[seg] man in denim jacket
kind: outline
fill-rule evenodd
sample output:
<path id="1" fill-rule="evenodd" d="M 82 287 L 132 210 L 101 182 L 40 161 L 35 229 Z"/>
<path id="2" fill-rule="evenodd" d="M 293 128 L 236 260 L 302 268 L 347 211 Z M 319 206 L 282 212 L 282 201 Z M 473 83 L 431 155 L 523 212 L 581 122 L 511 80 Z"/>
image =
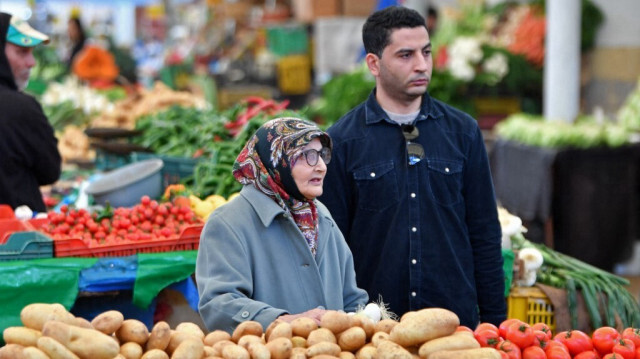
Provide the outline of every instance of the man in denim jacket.
<path id="1" fill-rule="evenodd" d="M 328 130 L 334 142 L 333 159 L 328 168 L 323 195 L 319 198 L 328 208 L 346 238 L 354 257 L 358 286 L 367 290 L 371 300 L 382 299 L 396 315 L 428 307 L 448 308 L 458 315 L 462 324 L 474 328 L 480 321 L 498 324 L 506 318 L 501 233 L 487 155 L 480 129 L 472 117 L 429 96 L 427 90 L 432 70 L 431 44 L 423 17 L 415 11 L 402 7 L 390 7 L 370 15 L 362 29 L 367 65 L 377 85 L 367 100 L 350 111 Z"/>

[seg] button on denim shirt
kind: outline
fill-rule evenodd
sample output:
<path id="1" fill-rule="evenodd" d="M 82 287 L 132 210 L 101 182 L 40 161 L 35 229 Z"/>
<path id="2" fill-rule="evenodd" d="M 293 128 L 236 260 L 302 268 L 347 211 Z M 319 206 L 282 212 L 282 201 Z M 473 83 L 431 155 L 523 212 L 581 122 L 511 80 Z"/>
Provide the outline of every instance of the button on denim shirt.
<path id="1" fill-rule="evenodd" d="M 327 206 L 346 239 L 354 256 L 358 286 L 365 289 L 373 302 L 380 298 L 398 315 L 427 307 L 447 308 L 458 315 L 462 324 L 474 328 L 480 320 L 499 324 L 506 316 L 503 263 L 501 248 L 501 232 L 487 155 L 480 129 L 472 117 L 425 94 L 415 124 L 420 134 L 414 141 L 424 146 L 425 158 L 414 165 L 409 165 L 406 141 L 398 124 L 391 121 L 375 99 L 375 88 L 367 100 L 345 115 L 328 130 L 334 144 L 333 154 L 320 200 Z"/>

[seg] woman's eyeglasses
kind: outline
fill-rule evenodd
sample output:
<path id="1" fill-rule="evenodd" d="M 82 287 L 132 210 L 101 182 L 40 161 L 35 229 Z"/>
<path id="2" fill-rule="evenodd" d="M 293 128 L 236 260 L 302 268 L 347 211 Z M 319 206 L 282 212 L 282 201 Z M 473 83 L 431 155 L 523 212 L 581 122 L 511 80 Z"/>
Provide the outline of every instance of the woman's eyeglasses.
<path id="1" fill-rule="evenodd" d="M 324 147 L 320 150 L 310 149 L 302 152 L 302 155 L 304 155 L 306 161 L 309 166 L 313 166 L 317 165 L 319 157 L 320 159 L 321 157 L 325 164 L 329 164 L 331 159 L 331 151 L 328 147 Z"/>
<path id="2" fill-rule="evenodd" d="M 413 125 L 402 125 L 401 127 L 403 135 L 406 141 L 409 165 L 413 165 L 421 161 L 425 157 L 425 153 L 424 149 L 422 145 L 411 141 L 417 138 L 419 134 L 418 128 Z"/>

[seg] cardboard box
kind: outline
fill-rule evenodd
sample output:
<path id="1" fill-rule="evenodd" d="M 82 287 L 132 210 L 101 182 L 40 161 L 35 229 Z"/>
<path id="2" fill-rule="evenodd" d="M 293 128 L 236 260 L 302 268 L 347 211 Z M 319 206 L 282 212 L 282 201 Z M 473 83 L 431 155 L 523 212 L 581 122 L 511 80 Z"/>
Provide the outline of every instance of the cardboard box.
<path id="1" fill-rule="evenodd" d="M 342 0 L 342 16 L 363 17 L 367 17 L 376 9 L 378 1 L 374 0 Z"/>
<path id="2" fill-rule="evenodd" d="M 303 22 L 311 22 L 320 17 L 325 17 L 340 16 L 342 9 L 342 0 L 292 0 L 293 15 L 296 21 Z"/>

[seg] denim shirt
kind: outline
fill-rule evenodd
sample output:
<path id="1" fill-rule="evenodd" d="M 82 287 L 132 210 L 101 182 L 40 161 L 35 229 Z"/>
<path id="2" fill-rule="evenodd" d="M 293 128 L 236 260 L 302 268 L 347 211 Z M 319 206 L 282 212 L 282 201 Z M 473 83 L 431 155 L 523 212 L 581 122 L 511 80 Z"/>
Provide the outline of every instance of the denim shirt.
<path id="1" fill-rule="evenodd" d="M 447 308 L 457 314 L 462 324 L 475 328 L 479 320 L 498 324 L 506 318 L 503 263 L 501 248 L 501 232 L 487 154 L 480 129 L 472 117 L 425 94 L 415 124 L 420 134 L 414 141 L 423 145 L 426 157 L 414 165 L 409 165 L 407 148 L 400 126 L 390 120 L 375 99 L 375 88 L 367 100 L 346 114 L 328 130 L 334 142 L 333 154 L 324 183 L 324 192 L 320 199 L 328 208 L 345 237 L 354 257 L 358 286 L 367 290 L 372 301 L 383 300 L 396 315 L 427 307 Z"/>

